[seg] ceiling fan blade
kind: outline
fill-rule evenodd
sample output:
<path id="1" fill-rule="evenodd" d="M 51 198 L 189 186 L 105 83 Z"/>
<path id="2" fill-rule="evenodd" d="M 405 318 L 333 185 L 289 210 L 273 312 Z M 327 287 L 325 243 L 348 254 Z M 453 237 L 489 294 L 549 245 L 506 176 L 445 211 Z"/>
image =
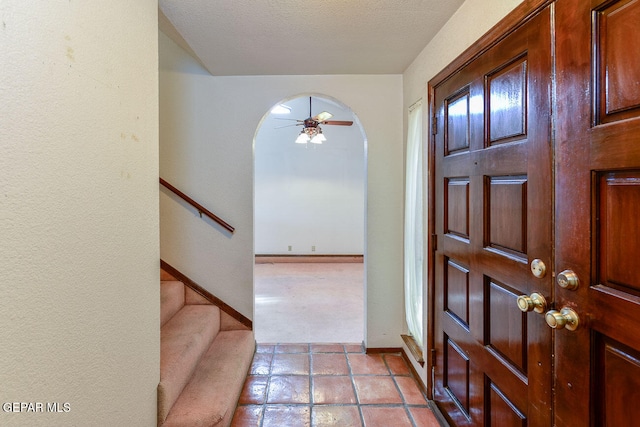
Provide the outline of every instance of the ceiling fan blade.
<path id="1" fill-rule="evenodd" d="M 277 120 L 294 121 L 302 123 L 305 120 L 294 119 L 290 118 L 286 118 L 274 117 L 273 119 Z"/>
<path id="2" fill-rule="evenodd" d="M 324 111 L 313 117 L 313 120 L 320 122 L 323 122 L 334 116 L 332 114 L 326 111 Z"/>
<path id="3" fill-rule="evenodd" d="M 297 124 L 292 124 L 280 126 L 273 128 L 276 129 L 286 128 L 288 127 L 299 126 L 304 125 L 301 123 L 295 123 Z"/>
<path id="4" fill-rule="evenodd" d="M 321 122 L 321 124 L 325 125 L 332 125 L 347 126 L 351 126 L 353 123 L 353 121 L 349 121 L 333 120 L 334 121 L 328 120 L 330 121 L 325 121 Z"/>

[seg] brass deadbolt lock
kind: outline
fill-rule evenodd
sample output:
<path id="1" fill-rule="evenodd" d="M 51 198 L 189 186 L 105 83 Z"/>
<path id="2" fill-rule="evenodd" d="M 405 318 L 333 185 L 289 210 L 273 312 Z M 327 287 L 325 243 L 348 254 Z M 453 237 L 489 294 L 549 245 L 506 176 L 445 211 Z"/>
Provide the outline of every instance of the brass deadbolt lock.
<path id="1" fill-rule="evenodd" d="M 539 259 L 535 259 L 531 262 L 530 266 L 532 274 L 537 278 L 541 278 L 545 277 L 546 273 L 546 266 L 544 262 Z"/>

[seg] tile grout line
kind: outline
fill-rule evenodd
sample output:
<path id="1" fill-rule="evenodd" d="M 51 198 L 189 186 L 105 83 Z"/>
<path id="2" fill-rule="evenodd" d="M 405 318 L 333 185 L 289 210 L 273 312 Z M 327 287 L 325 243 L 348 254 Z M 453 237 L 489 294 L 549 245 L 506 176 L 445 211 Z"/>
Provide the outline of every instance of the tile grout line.
<path id="1" fill-rule="evenodd" d="M 407 401 L 403 393 L 396 380 L 396 375 L 392 371 L 387 360 L 386 355 L 383 355 L 382 358 L 389 372 L 391 378 L 398 392 L 403 403 L 403 407 L 408 418 L 413 427 L 417 427 L 415 422 L 409 410 Z"/>
<path id="2" fill-rule="evenodd" d="M 357 391 L 357 388 L 355 383 L 354 376 L 351 364 L 351 360 L 349 358 L 349 354 L 344 346 L 345 354 L 345 358 L 346 358 L 349 375 L 357 406 L 361 424 L 363 427 L 365 426 L 364 415 L 362 411 L 362 405 L 361 407 L 360 397 Z"/>
<path id="3" fill-rule="evenodd" d="M 310 409 L 309 414 L 309 425 L 311 426 L 313 423 L 314 401 L 313 394 L 313 380 L 312 376 L 313 368 L 313 360 L 311 348 L 311 343 L 309 343 L 308 350 L 309 372 L 308 370 L 309 404 Z"/>
<path id="4" fill-rule="evenodd" d="M 270 352 L 271 356 L 268 369 L 267 380 L 265 386 L 264 398 L 261 407 L 261 413 L 259 423 L 259 427 L 263 427 L 266 411 L 266 406 L 268 398 L 270 383 L 271 385 L 271 379 L 272 367 L 275 356 L 275 350 L 276 346 L 274 344 L 272 351 Z"/>

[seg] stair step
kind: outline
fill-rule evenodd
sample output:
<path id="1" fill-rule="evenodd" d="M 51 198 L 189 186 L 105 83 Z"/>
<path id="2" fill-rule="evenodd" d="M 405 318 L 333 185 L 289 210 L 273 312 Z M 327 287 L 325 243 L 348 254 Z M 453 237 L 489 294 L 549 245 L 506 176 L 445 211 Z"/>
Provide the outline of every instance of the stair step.
<path id="1" fill-rule="evenodd" d="M 185 304 L 185 288 L 183 283 L 179 281 L 161 281 L 161 327 L 176 314 Z"/>
<path id="2" fill-rule="evenodd" d="M 220 311 L 217 306 L 209 305 L 184 305 L 161 329 L 161 343 L 160 382 L 158 388 L 158 411 L 159 425 L 164 420 L 192 375 L 201 358 L 209 348 L 220 330 Z"/>
<path id="3" fill-rule="evenodd" d="M 193 375 L 176 401 L 162 427 L 221 426 L 229 426 L 231 422 L 244 383 L 250 367 L 255 349 L 255 342 L 253 332 L 249 330 L 233 330 L 229 331 L 220 331 L 208 350 L 202 358 Z"/>

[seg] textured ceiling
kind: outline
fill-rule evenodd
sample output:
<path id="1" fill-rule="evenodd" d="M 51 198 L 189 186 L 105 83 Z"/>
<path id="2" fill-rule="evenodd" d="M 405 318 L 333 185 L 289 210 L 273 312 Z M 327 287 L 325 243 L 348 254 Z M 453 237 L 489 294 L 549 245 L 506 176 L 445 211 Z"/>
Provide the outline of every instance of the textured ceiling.
<path id="1" fill-rule="evenodd" d="M 334 74 L 400 74 L 406 69 L 464 0 L 179 0 L 159 0 L 161 30 L 193 55 L 214 75 L 311 75 Z"/>

